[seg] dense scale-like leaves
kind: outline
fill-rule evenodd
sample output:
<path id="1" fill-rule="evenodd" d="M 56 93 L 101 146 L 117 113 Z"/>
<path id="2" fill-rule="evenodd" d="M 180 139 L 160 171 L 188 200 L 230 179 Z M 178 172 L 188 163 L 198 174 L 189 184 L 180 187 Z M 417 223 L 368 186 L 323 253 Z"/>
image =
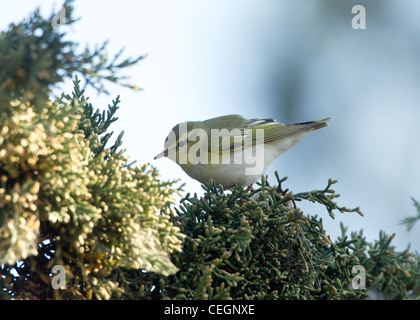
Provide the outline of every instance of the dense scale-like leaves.
<path id="1" fill-rule="evenodd" d="M 172 259 L 179 270 L 175 275 L 164 277 L 148 274 L 137 274 L 136 289 L 131 294 L 144 299 L 365 299 L 371 292 L 378 291 L 384 297 L 390 299 L 408 299 L 420 297 L 420 258 L 406 250 L 398 253 L 390 244 L 393 237 L 381 232 L 379 240 L 372 244 L 366 241 L 361 232 L 347 235 L 346 228 L 342 226 L 342 236 L 333 242 L 323 228 L 322 219 L 315 215 L 305 215 L 296 205 L 297 201 L 308 200 L 324 205 L 330 216 L 334 216 L 333 211 L 361 213 L 359 208 L 351 209 L 338 206 L 334 199 L 339 196 L 330 188 L 336 181 L 329 180 L 326 189 L 294 194 L 288 190 L 283 190 L 281 184 L 286 179 L 278 180 L 278 185 L 270 186 L 264 178 L 259 187 L 247 194 L 240 185 L 227 192 L 212 182 L 203 186 L 205 193 L 203 197 L 186 195 L 172 220 L 187 237 L 184 241 L 182 252 L 172 255 Z M 360 268 L 364 268 L 366 276 L 366 288 L 355 288 L 354 282 Z"/>
<path id="2" fill-rule="evenodd" d="M 0 270 L 1 297 L 16 299 L 77 298 L 97 298 L 106 299 L 119 296 L 125 289 L 108 276 L 116 269 L 140 269 L 164 275 L 175 273 L 177 269 L 169 259 L 169 254 L 180 249 L 183 236 L 169 220 L 170 205 L 174 203 L 175 190 L 172 182 L 159 181 L 157 170 L 147 165 L 132 166 L 121 149 L 121 133 L 112 146 L 107 146 L 110 136 L 109 127 L 116 119 L 114 115 L 119 107 L 119 96 L 108 108 L 107 113 L 93 112 L 93 107 L 85 96 L 78 79 L 74 80 L 74 92 L 54 99 L 51 94 L 52 87 L 76 70 L 82 71 L 90 64 L 97 69 L 94 76 L 86 76 L 87 84 L 97 83 L 93 87 L 99 90 L 103 80 L 111 80 L 100 75 L 103 68 L 114 74 L 114 68 L 125 68 L 139 59 L 115 62 L 119 55 L 110 62 L 102 55 L 101 64 L 94 65 L 94 57 L 101 56 L 101 49 L 88 60 L 89 51 L 77 56 L 74 51 L 74 44 L 63 40 L 64 35 L 51 26 L 51 20 L 42 18 L 37 11 L 30 18 L 2 33 L 0 37 Z M 58 291 L 51 288 L 52 269 L 56 264 L 65 268 L 66 289 Z M 66 3 L 70 23 L 71 6 Z M 118 83 L 119 77 L 111 78 Z"/>

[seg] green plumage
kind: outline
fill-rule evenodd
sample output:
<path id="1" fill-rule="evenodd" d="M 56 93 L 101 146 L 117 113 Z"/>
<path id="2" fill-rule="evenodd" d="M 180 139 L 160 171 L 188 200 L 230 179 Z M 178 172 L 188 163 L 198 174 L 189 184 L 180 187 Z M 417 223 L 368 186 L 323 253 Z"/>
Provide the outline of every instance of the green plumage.
<path id="1" fill-rule="evenodd" d="M 221 130 L 226 129 L 230 132 L 219 139 L 222 141 L 209 141 L 208 146 L 208 151 L 214 150 L 225 151 L 230 150 L 232 151 L 236 149 L 235 144 L 243 148 L 245 139 L 251 139 L 253 144 L 256 144 L 257 135 L 256 133 L 258 129 L 264 130 L 263 142 L 266 143 L 311 128 L 317 130 L 327 126 L 328 118 L 317 121 L 306 122 L 286 125 L 275 121 L 274 119 L 246 119 L 239 115 L 226 115 L 202 121 L 191 122 L 187 122 L 187 129 L 190 133 L 194 129 L 202 129 L 206 131 L 210 140 L 212 129 Z M 179 124 L 172 128 L 176 135 L 176 144 L 187 138 L 185 136 L 179 136 Z M 219 143 L 218 147 L 213 146 L 214 143 Z"/>
<path id="2" fill-rule="evenodd" d="M 298 143 L 313 131 L 325 127 L 329 118 L 323 120 L 287 125 L 279 123 L 272 119 L 246 119 L 238 115 L 228 115 L 202 121 L 184 122 L 176 125 L 171 131 L 165 141 L 165 149 L 154 158 L 167 157 L 174 161 L 191 177 L 203 183 L 211 179 L 228 188 L 240 183 L 250 186 L 258 180 L 267 168 L 275 159 Z"/>

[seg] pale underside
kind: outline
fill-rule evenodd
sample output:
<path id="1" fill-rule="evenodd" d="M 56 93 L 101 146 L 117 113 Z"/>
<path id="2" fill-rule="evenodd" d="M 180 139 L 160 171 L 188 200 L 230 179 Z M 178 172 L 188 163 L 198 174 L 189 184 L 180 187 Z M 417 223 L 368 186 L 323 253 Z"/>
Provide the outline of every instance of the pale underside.
<path id="1" fill-rule="evenodd" d="M 215 180 L 217 184 L 221 184 L 225 188 L 229 188 L 239 183 L 243 183 L 245 186 L 249 186 L 261 179 L 266 169 L 274 160 L 306 137 L 312 130 L 305 130 L 291 135 L 287 135 L 279 139 L 268 142 L 246 147 L 232 151 L 226 150 L 220 155 L 212 155 L 211 151 L 208 156 L 208 161 L 204 161 L 196 164 L 179 164 L 186 173 L 191 177 L 203 183 L 211 179 Z"/>

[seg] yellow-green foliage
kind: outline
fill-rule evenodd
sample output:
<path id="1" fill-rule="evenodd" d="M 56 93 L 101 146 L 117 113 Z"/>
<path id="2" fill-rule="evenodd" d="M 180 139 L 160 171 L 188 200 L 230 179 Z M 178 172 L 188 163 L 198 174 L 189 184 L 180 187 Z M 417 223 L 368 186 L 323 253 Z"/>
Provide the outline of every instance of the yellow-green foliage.
<path id="1" fill-rule="evenodd" d="M 94 60 L 95 54 L 104 57 L 103 51 L 90 54 L 87 50 L 81 57 L 73 53 L 71 44 L 62 41 L 64 36 L 51 27 L 51 21 L 45 20 L 36 12 L 28 21 L 12 26 L 0 36 L 0 283 L 3 289 L 0 294 L 4 297 L 40 299 L 53 298 L 97 298 L 106 299 L 118 297 L 125 289 L 110 276 L 116 270 L 139 269 L 164 275 L 173 274 L 178 270 L 170 260 L 169 254 L 180 250 L 183 236 L 169 220 L 168 214 L 176 192 L 172 182 L 160 182 L 156 170 L 148 165 L 129 165 L 128 158 L 118 148 L 121 144 L 122 133 L 111 147 L 105 146 L 112 133 L 107 132 L 118 108 L 118 97 L 105 113 L 95 112 L 80 88 L 80 82 L 76 77 L 73 94 L 51 99 L 51 87 L 74 68 L 82 68 Z M 51 285 L 52 269 L 57 264 L 66 269 L 66 289 L 54 290 Z M 139 60 L 107 63 L 105 58 L 97 68 L 97 74 L 101 74 L 100 66 L 105 66 L 112 75 L 114 68 L 123 68 Z M 101 85 L 102 78 L 98 75 L 96 81 Z"/>
<path id="2" fill-rule="evenodd" d="M 79 125 L 84 120 L 83 103 L 76 101 L 46 103 L 44 107 L 36 107 L 17 99 L 3 106 L 0 115 L 0 210 L 1 214 L 0 235 L 0 264 L 14 265 L 18 260 L 27 259 L 48 247 L 50 258 L 47 266 L 37 267 L 33 275 L 48 281 L 49 269 L 56 264 L 65 266 L 67 271 L 67 281 L 76 281 L 74 286 L 67 289 L 75 295 L 81 293 L 87 297 L 95 294 L 108 299 L 112 294 L 95 292 L 94 279 L 104 279 L 116 268 L 139 268 L 168 275 L 177 271 L 169 259 L 168 253 L 180 249 L 181 240 L 177 229 L 168 220 L 168 216 L 159 214 L 160 209 L 173 203 L 171 184 L 158 181 L 156 171 L 146 165 L 138 167 L 128 165 L 122 151 L 113 153 L 108 149 L 104 149 L 96 156 L 94 151 L 100 143 L 97 134 L 92 134 L 87 140 Z M 84 291 L 76 283 L 83 280 Z M 105 288 L 112 288 L 110 284 Z"/>

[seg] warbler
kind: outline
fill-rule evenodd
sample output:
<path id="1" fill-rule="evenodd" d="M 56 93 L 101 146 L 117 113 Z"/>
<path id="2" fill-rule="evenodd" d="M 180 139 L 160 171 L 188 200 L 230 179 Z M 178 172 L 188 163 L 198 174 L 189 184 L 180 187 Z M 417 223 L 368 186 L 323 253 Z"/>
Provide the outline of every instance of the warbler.
<path id="1" fill-rule="evenodd" d="M 163 157 L 167 157 L 174 161 L 192 178 L 202 183 L 212 179 L 226 189 L 231 188 L 240 182 L 249 187 L 260 179 L 267 167 L 279 156 L 290 149 L 302 140 L 311 132 L 327 126 L 328 118 L 322 120 L 285 125 L 272 119 L 246 119 L 239 115 L 226 115 L 202 121 L 190 121 L 177 124 L 171 131 L 164 142 L 164 150 L 156 156 L 155 160 Z"/>

